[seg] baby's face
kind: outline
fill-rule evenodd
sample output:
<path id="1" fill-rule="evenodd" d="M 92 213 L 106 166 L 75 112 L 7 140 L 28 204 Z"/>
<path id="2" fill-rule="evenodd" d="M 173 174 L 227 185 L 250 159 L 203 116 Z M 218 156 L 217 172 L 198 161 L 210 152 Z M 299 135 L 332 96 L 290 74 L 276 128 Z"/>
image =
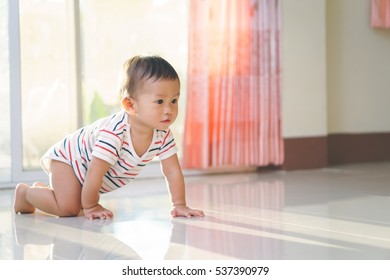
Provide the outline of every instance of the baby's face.
<path id="1" fill-rule="evenodd" d="M 138 120 L 144 125 L 154 129 L 165 130 L 176 120 L 178 113 L 178 104 L 180 93 L 180 84 L 179 80 L 161 80 L 153 81 L 153 78 L 145 81 L 137 93 L 137 97 L 134 103 Z"/>

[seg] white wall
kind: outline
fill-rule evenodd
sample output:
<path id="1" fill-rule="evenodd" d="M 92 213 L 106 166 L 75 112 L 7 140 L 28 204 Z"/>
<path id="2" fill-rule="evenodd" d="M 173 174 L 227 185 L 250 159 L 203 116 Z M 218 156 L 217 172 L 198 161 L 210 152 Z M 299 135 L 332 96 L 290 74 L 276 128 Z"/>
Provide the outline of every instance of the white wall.
<path id="1" fill-rule="evenodd" d="M 282 4 L 282 107 L 282 118 L 283 134 L 284 138 L 315 136 L 322 136 L 327 134 L 326 67 L 326 43 L 325 14 L 325 0 L 284 0 Z"/>
<path id="2" fill-rule="evenodd" d="M 370 12 L 370 0 L 283 0 L 282 5 L 282 64 L 282 115 L 283 135 L 286 138 L 318 136 L 324 136 L 331 133 L 355 133 L 390 132 L 390 29 L 384 30 L 374 29 L 369 26 Z"/>
<path id="3" fill-rule="evenodd" d="M 375 29 L 370 27 L 370 0 L 327 0 L 327 30 L 328 38 L 327 42 L 328 58 L 327 62 L 328 76 L 328 133 L 351 133 L 390 132 L 390 29 Z"/>

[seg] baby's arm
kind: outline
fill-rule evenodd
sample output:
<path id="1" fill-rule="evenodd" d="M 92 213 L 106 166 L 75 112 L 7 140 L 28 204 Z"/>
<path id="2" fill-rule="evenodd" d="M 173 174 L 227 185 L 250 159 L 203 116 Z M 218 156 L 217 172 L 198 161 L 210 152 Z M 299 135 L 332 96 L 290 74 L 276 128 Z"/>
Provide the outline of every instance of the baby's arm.
<path id="1" fill-rule="evenodd" d="M 109 163 L 93 156 L 89 164 L 88 169 L 82 191 L 82 195 L 81 200 L 84 213 L 85 216 L 90 219 L 100 218 L 101 219 L 111 218 L 114 216 L 110 210 L 106 209 L 99 204 L 99 191 L 101 187 L 104 174 L 108 171 L 110 167 Z"/>
<path id="2" fill-rule="evenodd" d="M 170 191 L 171 199 L 173 205 L 173 209 L 170 214 L 174 217 L 181 216 L 187 217 L 198 216 L 202 217 L 204 214 L 202 210 L 192 209 L 187 207 L 185 197 L 185 186 L 184 179 L 178 159 L 177 154 L 161 161 L 162 171 L 166 179 L 169 191 Z"/>

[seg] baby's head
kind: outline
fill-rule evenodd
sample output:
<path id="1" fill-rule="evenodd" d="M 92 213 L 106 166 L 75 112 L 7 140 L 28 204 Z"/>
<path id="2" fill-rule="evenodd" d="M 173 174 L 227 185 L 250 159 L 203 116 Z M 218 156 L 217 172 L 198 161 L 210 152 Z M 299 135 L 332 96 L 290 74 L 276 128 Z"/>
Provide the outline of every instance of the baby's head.
<path id="1" fill-rule="evenodd" d="M 136 94 L 142 86 L 144 82 L 150 79 L 154 81 L 163 80 L 175 80 L 180 81 L 177 73 L 170 63 L 161 57 L 154 55 L 146 55 L 144 56 L 135 56 L 129 59 L 124 63 L 123 68 L 122 78 L 119 90 L 120 92 L 121 98 L 131 98 L 136 99 Z"/>

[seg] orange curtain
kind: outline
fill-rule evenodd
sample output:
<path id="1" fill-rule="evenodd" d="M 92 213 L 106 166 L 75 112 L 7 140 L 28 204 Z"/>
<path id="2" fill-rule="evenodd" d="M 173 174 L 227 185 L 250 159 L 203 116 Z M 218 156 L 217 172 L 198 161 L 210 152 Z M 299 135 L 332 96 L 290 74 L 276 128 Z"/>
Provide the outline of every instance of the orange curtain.
<path id="1" fill-rule="evenodd" d="M 183 168 L 203 168 L 229 166 L 262 166 L 283 164 L 284 155 L 281 131 L 280 80 L 280 0 L 190 0 L 190 21 L 188 94 L 185 126 Z"/>
<path id="2" fill-rule="evenodd" d="M 371 3 L 371 25 L 372 27 L 383 28 L 390 28 L 390 0 L 372 0 Z"/>

